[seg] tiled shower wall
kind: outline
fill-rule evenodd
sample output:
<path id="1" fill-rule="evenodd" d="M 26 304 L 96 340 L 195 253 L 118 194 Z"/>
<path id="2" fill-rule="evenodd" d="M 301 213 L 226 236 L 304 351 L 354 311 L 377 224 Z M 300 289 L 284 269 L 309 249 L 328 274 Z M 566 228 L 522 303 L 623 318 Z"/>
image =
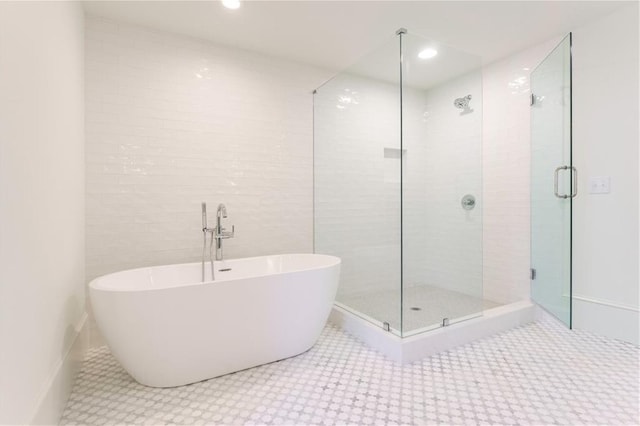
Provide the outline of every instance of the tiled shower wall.
<path id="1" fill-rule="evenodd" d="M 400 102 L 398 85 L 343 72 L 318 89 L 314 97 L 315 203 L 315 248 L 318 252 L 334 254 L 343 259 L 338 299 L 343 295 L 380 290 L 400 290 L 400 167 L 399 159 L 400 137 Z M 399 304 L 399 296 L 389 303 Z"/>
<path id="2" fill-rule="evenodd" d="M 483 101 L 484 105 L 483 128 L 483 275 L 484 295 L 486 299 L 504 303 L 527 299 L 530 293 L 529 267 L 530 269 L 530 135 L 529 74 L 553 49 L 562 37 L 558 37 L 487 66 L 483 70 Z"/>
<path id="3" fill-rule="evenodd" d="M 388 302 L 399 305 L 401 269 L 405 286 L 434 286 L 482 297 L 482 228 L 481 129 L 482 107 L 480 73 L 474 72 L 427 90 L 418 86 L 404 86 L 402 99 L 403 127 L 402 161 L 403 165 L 402 216 L 403 266 L 400 262 L 401 203 L 400 184 L 400 84 L 345 73 L 341 74 L 319 89 L 315 97 L 316 207 L 316 249 L 343 257 L 342 279 L 338 297 L 396 289 L 398 296 Z M 465 113 L 453 106 L 453 99 L 473 94 L 473 112 Z M 463 210 L 459 201 L 467 193 L 475 195 L 479 206 L 471 212 Z"/>
<path id="4" fill-rule="evenodd" d="M 208 202 L 210 224 L 214 221 L 217 204 L 225 202 L 229 215 L 224 224 L 236 226 L 235 238 L 224 241 L 225 256 L 238 257 L 289 252 L 311 252 L 312 248 L 312 91 L 329 75 L 318 69 L 274 59 L 189 38 L 90 17 L 86 25 L 87 280 L 108 272 L 141 266 L 198 261 L 201 255 L 202 242 L 200 202 Z"/>
<path id="5" fill-rule="evenodd" d="M 483 110 L 481 72 L 473 71 L 422 91 L 423 101 L 421 106 L 411 105 L 403 111 L 403 137 L 407 151 L 406 184 L 403 192 L 404 240 L 404 271 L 405 286 L 424 285 L 438 287 L 476 297 L 482 297 L 482 118 Z M 464 111 L 454 106 L 454 100 L 471 94 L 470 111 Z M 471 210 L 465 210 L 460 201 L 467 194 L 476 197 L 476 206 Z"/>

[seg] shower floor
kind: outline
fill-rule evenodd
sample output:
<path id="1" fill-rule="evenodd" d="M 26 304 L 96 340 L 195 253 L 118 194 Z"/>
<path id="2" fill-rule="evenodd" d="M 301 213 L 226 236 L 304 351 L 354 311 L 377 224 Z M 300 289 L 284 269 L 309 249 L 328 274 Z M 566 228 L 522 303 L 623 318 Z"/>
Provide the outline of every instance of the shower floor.
<path id="1" fill-rule="evenodd" d="M 404 334 L 424 328 L 439 326 L 444 318 L 449 318 L 452 322 L 459 318 L 477 314 L 484 310 L 500 306 L 500 303 L 433 286 L 420 286 L 404 288 Z M 350 310 L 354 310 L 369 317 L 382 322 L 388 322 L 393 329 L 400 330 L 400 295 L 398 291 L 390 290 L 370 291 L 347 296 L 341 295 L 337 301 Z"/>

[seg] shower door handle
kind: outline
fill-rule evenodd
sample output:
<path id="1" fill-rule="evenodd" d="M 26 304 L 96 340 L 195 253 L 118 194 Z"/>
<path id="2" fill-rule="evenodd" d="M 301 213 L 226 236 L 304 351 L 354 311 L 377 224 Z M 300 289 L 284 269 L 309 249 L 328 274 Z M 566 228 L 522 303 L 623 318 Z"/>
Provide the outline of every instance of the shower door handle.
<path id="1" fill-rule="evenodd" d="M 558 198 L 565 199 L 569 197 L 570 196 L 564 195 L 560 195 L 558 191 L 559 181 L 559 173 L 561 170 L 565 170 L 569 167 L 567 166 L 560 166 L 555 169 L 554 174 L 554 195 Z"/>
<path id="2" fill-rule="evenodd" d="M 564 199 L 576 197 L 577 193 L 577 169 L 573 166 L 564 166 L 560 166 L 555 169 L 554 174 L 554 195 L 558 198 Z M 571 179 L 572 183 L 571 188 L 571 194 L 569 195 L 563 194 L 559 194 L 558 190 L 559 182 L 559 172 L 562 170 L 568 170 L 570 169 L 572 173 Z"/>

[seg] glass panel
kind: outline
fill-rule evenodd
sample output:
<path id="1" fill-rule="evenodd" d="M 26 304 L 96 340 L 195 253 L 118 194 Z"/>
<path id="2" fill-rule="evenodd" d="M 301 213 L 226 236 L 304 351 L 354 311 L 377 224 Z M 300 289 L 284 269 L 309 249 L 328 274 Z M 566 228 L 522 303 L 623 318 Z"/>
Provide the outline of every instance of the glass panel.
<path id="1" fill-rule="evenodd" d="M 400 302 L 400 194 L 402 157 L 400 142 L 400 61 L 399 38 L 394 37 L 383 46 L 318 88 L 314 96 L 314 222 L 315 252 L 336 255 L 342 259 L 341 278 L 336 301 L 338 305 L 381 326 L 386 321 L 397 335 L 401 332 Z"/>
<path id="2" fill-rule="evenodd" d="M 402 300 L 403 336 L 442 326 L 444 318 L 452 323 L 481 315 L 483 308 L 497 306 L 494 302 L 483 300 L 482 271 L 482 85 L 481 62 L 479 58 L 409 33 L 402 36 L 402 105 L 403 199 L 402 228 L 403 296 Z"/>
<path id="3" fill-rule="evenodd" d="M 571 323 L 571 134 L 571 73 L 570 34 L 553 51 L 531 74 L 531 86 L 533 97 L 533 104 L 531 110 L 531 142 L 532 146 L 531 179 L 531 264 L 535 271 L 535 278 L 532 282 L 531 289 L 532 299 L 570 327 Z M 556 177 L 558 184 L 555 192 Z"/>

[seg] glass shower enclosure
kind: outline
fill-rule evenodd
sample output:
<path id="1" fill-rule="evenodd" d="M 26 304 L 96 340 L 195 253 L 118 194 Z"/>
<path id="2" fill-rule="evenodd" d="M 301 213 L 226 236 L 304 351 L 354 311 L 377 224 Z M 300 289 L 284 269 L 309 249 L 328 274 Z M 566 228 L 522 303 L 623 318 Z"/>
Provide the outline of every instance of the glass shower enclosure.
<path id="1" fill-rule="evenodd" d="M 400 29 L 395 36 L 314 91 L 314 251 L 342 257 L 342 276 L 336 300 L 338 306 L 399 336 L 408 336 L 479 316 L 484 309 L 498 305 L 483 298 L 482 239 L 482 79 L 480 58 L 468 54 Z"/>
<path id="2" fill-rule="evenodd" d="M 571 63 L 571 34 L 568 34 L 556 47 L 531 73 L 531 279 L 531 298 L 540 306 L 571 328 L 572 324 L 572 281 L 571 256 L 572 200 L 577 194 L 577 171 L 572 162 L 572 141 L 571 112 L 572 108 Z"/>

